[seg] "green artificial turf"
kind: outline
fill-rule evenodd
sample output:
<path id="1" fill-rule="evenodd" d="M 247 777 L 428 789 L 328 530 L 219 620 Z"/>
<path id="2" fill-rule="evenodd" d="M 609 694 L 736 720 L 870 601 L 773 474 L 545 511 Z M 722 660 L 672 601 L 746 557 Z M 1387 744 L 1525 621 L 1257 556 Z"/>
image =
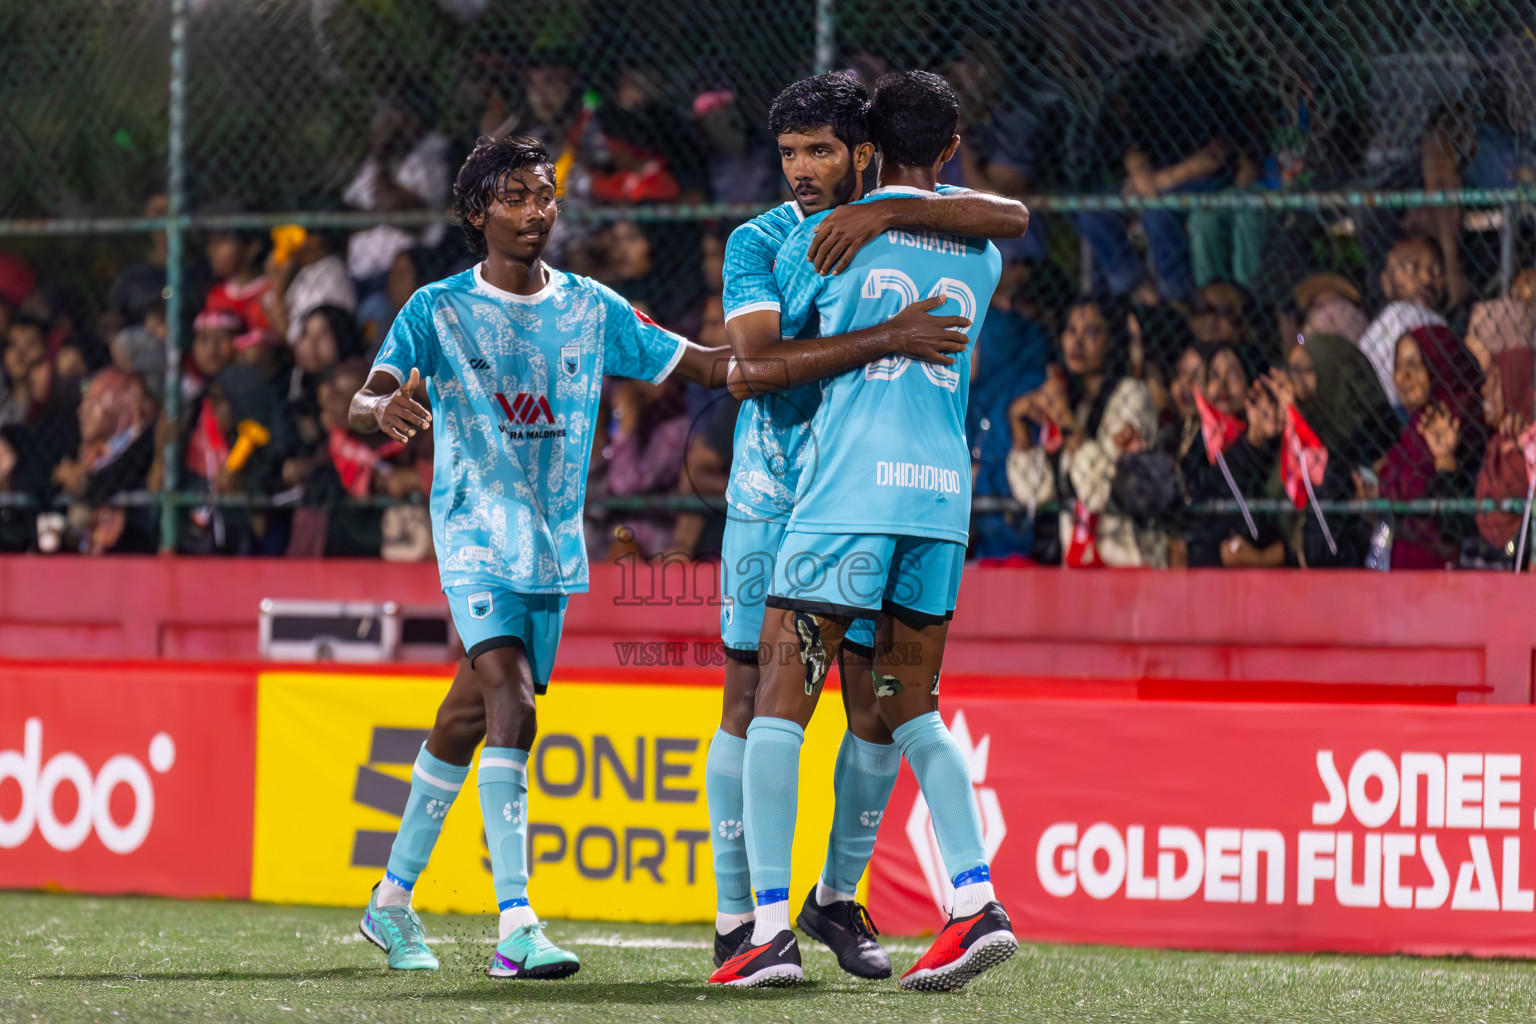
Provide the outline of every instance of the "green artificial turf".
<path id="1" fill-rule="evenodd" d="M 1023 1020 L 1124 1021 L 1530 1021 L 1536 1018 L 1536 966 L 1513 961 L 1191 953 L 1025 944 L 1016 957 L 957 994 L 902 993 L 893 982 L 861 982 L 842 974 L 827 951 L 803 941 L 808 983 L 794 989 L 727 991 L 706 986 L 712 932 L 706 927 L 552 922 L 550 937 L 580 954 L 584 967 L 573 979 L 555 982 L 491 980 L 484 975 L 495 927 L 493 917 L 425 916 L 442 968 L 439 972 L 388 972 L 380 952 L 357 935 L 357 910 L 0 893 L 0 1022 L 211 1020 L 258 1021 L 866 1021 L 870 1022 Z M 898 974 L 922 951 L 920 940 L 887 940 Z"/>

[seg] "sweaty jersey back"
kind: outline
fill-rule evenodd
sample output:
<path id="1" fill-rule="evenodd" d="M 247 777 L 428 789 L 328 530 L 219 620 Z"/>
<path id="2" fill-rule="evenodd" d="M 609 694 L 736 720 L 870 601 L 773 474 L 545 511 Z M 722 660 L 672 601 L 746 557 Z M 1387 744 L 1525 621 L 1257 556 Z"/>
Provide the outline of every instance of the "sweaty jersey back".
<path id="1" fill-rule="evenodd" d="M 952 366 L 944 367 L 893 355 L 825 381 L 799 477 L 790 528 L 806 532 L 919 536 L 965 543 L 968 538 L 971 472 L 964 427 L 972 355 L 1001 269 L 999 250 L 987 241 L 926 232 L 890 230 L 865 246 L 841 275 L 820 277 L 805 259 L 819 216 L 799 225 L 785 242 L 774 270 L 781 294 L 781 329 L 786 336 L 797 332 L 813 312 L 819 314 L 822 337 L 879 325 L 916 300 L 943 294 L 949 299 L 934 315 L 962 315 L 973 321 L 966 332 L 971 342 Z M 865 202 L 922 192 L 886 187 L 871 194 Z"/>

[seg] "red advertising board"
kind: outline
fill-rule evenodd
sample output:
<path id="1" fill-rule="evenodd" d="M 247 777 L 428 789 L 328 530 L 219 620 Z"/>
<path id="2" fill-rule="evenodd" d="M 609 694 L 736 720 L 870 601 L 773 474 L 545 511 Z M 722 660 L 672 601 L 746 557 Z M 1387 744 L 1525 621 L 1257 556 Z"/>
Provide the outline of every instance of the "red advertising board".
<path id="1" fill-rule="evenodd" d="M 946 700 L 943 714 L 970 759 L 995 886 L 1021 937 L 1035 940 L 1241 950 L 1320 950 L 1536 956 L 1536 786 L 1524 786 L 1523 768 L 1536 766 L 1536 709 L 972 699 Z M 947 885 L 926 810 L 905 768 L 884 821 L 871 872 L 870 905 L 882 930 L 911 934 L 938 927 Z"/>
<path id="2" fill-rule="evenodd" d="M 28 666 L 11 663 L 0 667 L 0 888 L 55 888 L 103 893 L 141 892 L 184 897 L 248 897 L 250 890 L 254 785 L 256 675 L 253 671 L 166 665 L 128 666 L 114 665 Z"/>

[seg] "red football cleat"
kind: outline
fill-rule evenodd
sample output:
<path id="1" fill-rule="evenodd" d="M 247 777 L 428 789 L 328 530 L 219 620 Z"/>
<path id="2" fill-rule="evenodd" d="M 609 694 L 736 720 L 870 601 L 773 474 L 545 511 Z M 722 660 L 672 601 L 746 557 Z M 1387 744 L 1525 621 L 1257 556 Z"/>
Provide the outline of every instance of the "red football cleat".
<path id="1" fill-rule="evenodd" d="M 930 948 L 900 979 L 900 986 L 905 990 L 946 991 L 959 989 L 983 972 L 1007 960 L 1017 951 L 1018 945 L 1005 910 L 999 902 L 991 901 L 976 914 L 965 918 L 951 918 Z"/>
<path id="2" fill-rule="evenodd" d="M 754 946 L 750 944 L 750 939 L 709 978 L 709 983 L 745 987 L 786 986 L 804 980 L 797 940 L 792 930 L 785 929 L 779 932 L 770 943 Z"/>

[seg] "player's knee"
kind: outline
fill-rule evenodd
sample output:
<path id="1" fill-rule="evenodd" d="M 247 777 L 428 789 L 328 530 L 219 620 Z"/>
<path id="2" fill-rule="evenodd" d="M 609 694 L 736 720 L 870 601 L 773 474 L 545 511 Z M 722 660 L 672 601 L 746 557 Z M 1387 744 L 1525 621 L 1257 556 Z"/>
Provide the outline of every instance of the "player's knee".
<path id="1" fill-rule="evenodd" d="M 721 727 L 728 734 L 744 737 L 754 716 L 756 696 L 754 692 L 740 695 L 726 702 L 723 709 Z"/>
<path id="2" fill-rule="evenodd" d="M 882 716 L 878 705 L 858 706 L 850 704 L 847 710 L 849 731 L 856 737 L 867 742 L 884 745 L 893 742 L 892 733 Z"/>

